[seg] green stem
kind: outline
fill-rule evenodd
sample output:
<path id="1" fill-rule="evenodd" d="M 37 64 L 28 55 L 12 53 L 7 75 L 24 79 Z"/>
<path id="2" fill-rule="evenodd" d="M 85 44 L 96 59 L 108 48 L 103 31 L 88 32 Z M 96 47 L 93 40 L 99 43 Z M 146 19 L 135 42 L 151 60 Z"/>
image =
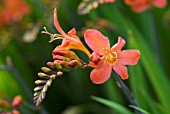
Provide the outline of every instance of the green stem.
<path id="1" fill-rule="evenodd" d="M 156 27 L 155 23 L 155 19 L 153 10 L 151 8 L 149 9 L 150 17 L 151 29 L 152 33 L 152 37 L 151 41 L 152 39 L 152 43 L 154 50 L 154 51 L 156 54 L 157 59 L 159 64 L 161 65 L 161 54 L 159 41 Z"/>
<path id="2" fill-rule="evenodd" d="M 111 73 L 113 73 L 115 78 L 120 85 L 124 93 L 132 105 L 136 107 L 139 107 L 139 104 L 138 103 L 130 91 L 126 86 L 122 80 L 121 80 L 119 75 L 114 71 Z M 142 114 L 142 112 L 138 110 L 136 110 L 134 111 L 138 114 Z"/>

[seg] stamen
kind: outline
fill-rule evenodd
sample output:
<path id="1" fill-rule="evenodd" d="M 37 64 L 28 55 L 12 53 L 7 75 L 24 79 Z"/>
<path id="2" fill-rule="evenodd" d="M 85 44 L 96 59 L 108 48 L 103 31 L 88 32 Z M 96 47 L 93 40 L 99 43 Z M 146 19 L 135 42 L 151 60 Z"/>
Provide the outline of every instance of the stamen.
<path id="1" fill-rule="evenodd" d="M 113 55 L 113 58 L 117 58 L 117 53 L 115 52 L 111 52 L 116 56 L 114 57 Z"/>
<path id="2" fill-rule="evenodd" d="M 56 34 L 52 35 L 51 34 L 50 39 L 49 43 L 50 43 L 56 40 L 61 39 L 62 39 L 63 41 L 64 37 L 58 37 L 54 35 Z"/>
<path id="3" fill-rule="evenodd" d="M 45 31 L 40 32 L 46 34 L 50 35 L 50 39 L 49 43 L 53 42 L 54 40 L 63 39 L 65 38 L 60 34 L 53 34 L 49 32 L 48 31 L 45 26 L 44 29 Z"/>
<path id="4" fill-rule="evenodd" d="M 114 64 L 117 62 L 117 53 L 116 52 L 112 52 L 110 49 L 106 48 L 102 48 L 104 51 L 104 55 L 105 59 L 104 62 L 108 62 L 108 63 L 113 65 Z"/>
<path id="5" fill-rule="evenodd" d="M 117 62 L 117 53 L 116 52 L 113 52 L 109 53 L 107 56 L 106 54 L 106 59 L 108 63 L 113 65 L 114 64 Z"/>

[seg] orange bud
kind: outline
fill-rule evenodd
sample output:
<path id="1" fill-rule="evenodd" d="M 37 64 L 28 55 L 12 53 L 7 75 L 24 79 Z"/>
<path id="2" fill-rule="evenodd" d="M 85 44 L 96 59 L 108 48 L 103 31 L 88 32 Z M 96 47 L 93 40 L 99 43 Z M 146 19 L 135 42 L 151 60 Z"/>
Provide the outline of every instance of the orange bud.
<path id="1" fill-rule="evenodd" d="M 78 56 L 73 51 L 67 50 L 68 49 L 62 48 L 61 46 L 57 46 L 53 51 L 52 53 L 53 53 L 53 59 L 59 59 L 58 57 L 60 57 L 61 58 L 61 56 L 66 57 L 64 59 L 68 59 L 69 60 L 69 59 L 75 59 L 75 60 L 79 60 Z M 56 56 L 57 54 L 58 56 Z M 62 58 L 63 59 L 63 58 Z M 61 59 L 60 60 L 61 60 Z"/>
<path id="2" fill-rule="evenodd" d="M 48 62 L 47 64 L 50 68 L 54 68 L 54 66 L 53 62 Z"/>
<path id="3" fill-rule="evenodd" d="M 17 110 L 13 110 L 12 113 L 13 114 L 19 114 L 21 113 Z"/>
<path id="4" fill-rule="evenodd" d="M 56 60 L 66 60 L 67 58 L 63 56 L 57 55 L 53 56 L 53 59 Z"/>
<path id="5" fill-rule="evenodd" d="M 14 108 L 18 108 L 20 105 L 22 101 L 22 97 L 18 95 L 18 96 L 15 97 L 12 103 L 12 105 Z"/>
<path id="6" fill-rule="evenodd" d="M 0 106 L 7 107 L 5 108 L 10 108 L 10 105 L 7 101 L 3 100 L 0 99 Z"/>

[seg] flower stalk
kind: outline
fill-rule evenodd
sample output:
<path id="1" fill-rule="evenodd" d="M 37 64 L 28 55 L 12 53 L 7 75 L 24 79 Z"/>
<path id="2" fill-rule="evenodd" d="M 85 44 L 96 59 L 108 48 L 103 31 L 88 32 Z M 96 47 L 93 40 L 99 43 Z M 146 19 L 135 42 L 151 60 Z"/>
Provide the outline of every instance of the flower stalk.
<path id="1" fill-rule="evenodd" d="M 130 91 L 126 86 L 122 80 L 121 80 L 119 75 L 114 71 L 112 71 L 112 73 L 114 76 L 114 77 L 122 89 L 123 93 L 125 94 L 131 104 L 132 105 L 136 107 L 140 107 L 138 103 L 131 92 Z M 142 114 L 142 112 L 138 110 L 135 109 L 135 112 L 138 114 Z"/>
<path id="2" fill-rule="evenodd" d="M 160 66 L 162 62 L 161 63 L 162 58 L 161 60 L 162 56 L 161 58 L 161 52 L 160 47 L 159 40 L 156 27 L 155 23 L 155 19 L 153 10 L 150 8 L 149 11 L 150 15 L 151 29 L 152 33 L 152 37 L 151 41 L 152 39 L 152 43 L 155 53 L 156 53 L 156 57 L 159 64 Z"/>

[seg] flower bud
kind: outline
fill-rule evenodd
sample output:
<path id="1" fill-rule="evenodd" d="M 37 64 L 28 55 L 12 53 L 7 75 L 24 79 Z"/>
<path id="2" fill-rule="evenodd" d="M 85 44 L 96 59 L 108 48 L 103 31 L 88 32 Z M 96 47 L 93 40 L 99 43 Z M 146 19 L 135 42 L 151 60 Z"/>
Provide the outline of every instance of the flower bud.
<path id="1" fill-rule="evenodd" d="M 34 97 L 38 95 L 39 93 L 40 92 L 35 92 L 34 95 Z"/>
<path id="2" fill-rule="evenodd" d="M 48 75 L 44 73 L 38 73 L 38 75 L 39 77 L 49 79 L 50 78 L 49 75 Z"/>
<path id="3" fill-rule="evenodd" d="M 13 101 L 12 104 L 12 105 L 14 108 L 18 108 L 20 105 L 22 101 L 22 97 L 20 96 L 16 96 Z"/>
<path id="4" fill-rule="evenodd" d="M 65 57 L 65 60 L 66 58 L 70 60 L 71 59 L 79 60 L 78 56 L 73 52 L 69 50 L 59 47 L 57 47 L 53 50 L 52 54 L 53 52 L 53 58 L 57 58 L 56 55 L 62 56 Z"/>
<path id="5" fill-rule="evenodd" d="M 51 79 L 47 81 L 46 85 L 49 87 L 51 86 L 52 80 L 53 79 Z"/>
<path id="6" fill-rule="evenodd" d="M 97 53 L 93 52 L 90 57 L 90 60 L 94 62 L 98 62 L 100 57 Z"/>
<path id="7" fill-rule="evenodd" d="M 53 56 L 53 59 L 56 60 L 65 60 L 66 58 L 66 57 L 58 55 Z"/>
<path id="8" fill-rule="evenodd" d="M 75 68 L 75 67 L 79 67 L 83 65 L 82 64 L 80 61 L 76 60 L 72 60 L 69 62 L 69 66 Z"/>
<path id="9" fill-rule="evenodd" d="M 42 67 L 42 69 L 41 67 L 42 71 L 48 74 L 56 74 L 56 71 L 53 70 L 47 67 Z"/>
<path id="10" fill-rule="evenodd" d="M 62 70 L 62 67 L 59 62 L 55 60 L 54 63 L 54 67 L 59 70 Z"/>
<path id="11" fill-rule="evenodd" d="M 10 108 L 10 105 L 7 101 L 3 100 L 0 99 L 0 108 L 2 106 L 8 108 Z"/>
<path id="12" fill-rule="evenodd" d="M 35 84 L 42 84 L 48 82 L 45 80 L 37 80 L 36 79 Z"/>
<path id="13" fill-rule="evenodd" d="M 41 70 L 46 73 L 50 72 L 52 70 L 46 67 L 42 67 Z"/>
<path id="14" fill-rule="evenodd" d="M 47 64 L 50 68 L 54 69 L 54 65 L 53 62 L 48 62 Z"/>
<path id="15" fill-rule="evenodd" d="M 50 79 L 54 80 L 56 77 L 56 75 L 52 75 L 51 74 Z"/>
<path id="16" fill-rule="evenodd" d="M 65 48 L 58 47 L 56 48 L 51 52 L 55 55 L 59 55 L 63 56 L 68 53 L 69 53 L 69 50 L 63 49 Z"/>
<path id="17" fill-rule="evenodd" d="M 45 97 L 45 92 L 43 92 L 42 95 L 42 99 L 46 98 Z"/>
<path id="18" fill-rule="evenodd" d="M 63 74 L 63 72 L 59 71 L 57 72 L 57 76 L 62 76 Z"/>
<path id="19" fill-rule="evenodd" d="M 48 88 L 49 87 L 45 85 L 42 91 L 44 94 L 47 90 Z"/>
<path id="20" fill-rule="evenodd" d="M 19 114 L 21 113 L 17 110 L 13 110 L 12 113 L 13 114 Z"/>
<path id="21" fill-rule="evenodd" d="M 59 64 L 64 68 L 69 68 L 68 63 L 69 62 L 64 61 L 60 61 Z"/>
<path id="22" fill-rule="evenodd" d="M 44 86 L 39 86 L 35 88 L 34 87 L 34 91 L 37 91 L 42 89 L 43 87 Z"/>

